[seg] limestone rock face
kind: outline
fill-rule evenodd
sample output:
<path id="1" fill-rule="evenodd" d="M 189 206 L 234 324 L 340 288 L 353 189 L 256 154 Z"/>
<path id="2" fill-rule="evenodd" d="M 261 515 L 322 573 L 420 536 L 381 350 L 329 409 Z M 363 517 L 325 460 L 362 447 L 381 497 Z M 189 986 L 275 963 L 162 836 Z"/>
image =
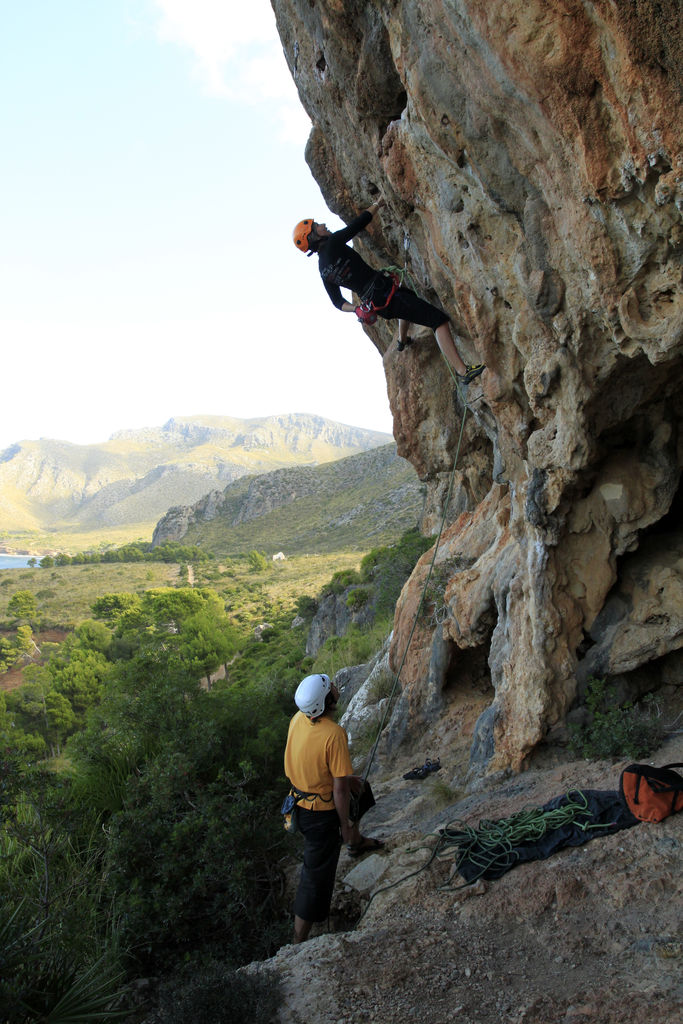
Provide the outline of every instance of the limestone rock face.
<path id="1" fill-rule="evenodd" d="M 322 597 L 308 633 L 306 645 L 306 654 L 314 658 L 326 642 L 331 637 L 344 635 L 352 623 L 362 627 L 373 621 L 373 611 L 371 607 L 365 604 L 355 608 L 347 602 L 355 587 L 347 587 L 339 594 L 329 593 Z"/>
<path id="2" fill-rule="evenodd" d="M 434 534 L 446 519 L 418 626 L 408 641 L 429 572 L 430 552 L 418 565 L 397 606 L 391 660 L 396 669 L 409 643 L 389 738 L 415 737 L 453 689 L 488 673 L 492 700 L 476 731 L 471 760 L 482 771 L 516 768 L 576 701 L 578 683 L 591 672 L 630 674 L 649 665 L 651 682 L 681 641 L 681 384 L 683 376 L 681 33 L 678 1 L 490 0 L 273 0 L 284 52 L 313 126 L 306 157 L 329 206 L 347 222 L 381 192 L 388 203 L 355 244 L 374 266 L 406 265 L 414 289 L 449 312 L 465 360 L 483 359 L 488 369 L 470 389 L 466 409 L 428 330 L 398 354 L 391 323 L 365 328 L 384 361 L 399 453 L 412 462 L 428 490 L 423 527 Z"/>

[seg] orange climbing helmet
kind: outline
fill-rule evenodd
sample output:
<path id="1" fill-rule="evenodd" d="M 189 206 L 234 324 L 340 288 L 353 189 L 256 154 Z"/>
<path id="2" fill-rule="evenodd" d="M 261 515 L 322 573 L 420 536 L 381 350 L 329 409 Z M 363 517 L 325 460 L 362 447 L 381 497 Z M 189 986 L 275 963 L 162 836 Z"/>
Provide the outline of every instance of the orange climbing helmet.
<path id="1" fill-rule="evenodd" d="M 313 229 L 314 221 L 311 217 L 299 222 L 294 229 L 293 234 L 293 240 L 296 247 L 303 252 L 308 252 L 310 248 L 308 237 L 310 233 Z"/>

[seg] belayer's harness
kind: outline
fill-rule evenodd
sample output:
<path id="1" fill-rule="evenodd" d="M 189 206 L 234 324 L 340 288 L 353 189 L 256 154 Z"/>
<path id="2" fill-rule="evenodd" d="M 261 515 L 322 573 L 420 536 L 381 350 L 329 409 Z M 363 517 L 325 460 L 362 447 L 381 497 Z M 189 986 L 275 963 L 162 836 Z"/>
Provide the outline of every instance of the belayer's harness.
<path id="1" fill-rule="evenodd" d="M 290 782 L 290 792 L 289 796 L 292 797 L 294 803 L 298 803 L 301 801 L 312 801 L 319 798 L 323 803 L 328 803 L 332 804 L 334 800 L 333 794 L 328 798 L 323 797 L 320 793 L 314 792 L 308 792 L 301 790 Z"/>
<path id="2" fill-rule="evenodd" d="M 382 305 L 377 305 L 371 300 L 367 300 L 362 302 L 355 308 L 355 312 L 359 321 L 364 324 L 371 325 L 377 321 L 377 313 L 387 308 L 401 283 L 401 280 L 398 274 L 393 272 L 388 275 L 392 282 L 391 288 L 385 301 Z"/>
<path id="3" fill-rule="evenodd" d="M 321 794 L 313 792 L 306 792 L 300 789 L 290 782 L 290 790 L 283 802 L 281 809 L 281 813 L 283 816 L 283 823 L 285 831 L 293 833 L 298 830 L 297 812 L 301 801 L 311 801 L 318 798 L 325 803 L 334 804 L 334 798 L 332 794 L 329 798 L 324 798 Z"/>

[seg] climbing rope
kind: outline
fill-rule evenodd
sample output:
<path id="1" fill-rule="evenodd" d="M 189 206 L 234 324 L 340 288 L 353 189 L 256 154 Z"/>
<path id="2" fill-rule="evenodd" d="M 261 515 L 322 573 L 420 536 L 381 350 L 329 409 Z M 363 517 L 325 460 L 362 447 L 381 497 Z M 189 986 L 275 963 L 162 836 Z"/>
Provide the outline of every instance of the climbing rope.
<path id="1" fill-rule="evenodd" d="M 463 390 L 452 368 L 444 356 L 444 361 L 454 381 L 459 396 L 463 405 L 463 412 L 458 440 L 441 521 L 434 546 L 434 550 L 413 622 L 393 684 L 363 776 L 363 782 L 367 780 L 387 718 L 392 707 L 394 697 L 411 642 L 423 607 L 427 590 L 432 574 L 452 494 L 454 480 L 462 442 L 468 406 L 466 390 Z M 393 888 L 426 870 L 441 851 L 438 843 L 425 864 L 394 882 L 377 890 L 371 895 L 356 924 L 356 927 L 365 915 L 373 899 L 381 893 Z"/>
<path id="2" fill-rule="evenodd" d="M 476 829 L 456 819 L 438 831 L 438 837 L 427 861 L 417 869 L 372 893 L 359 918 L 357 925 L 363 919 L 375 897 L 394 888 L 428 869 L 435 860 L 442 860 L 449 856 L 455 856 L 454 877 L 468 861 L 475 872 L 458 886 L 453 885 L 450 880 L 439 887 L 439 891 L 458 891 L 474 884 L 484 876 L 498 877 L 513 866 L 520 859 L 516 848 L 526 843 L 536 843 L 549 832 L 571 824 L 585 832 L 613 828 L 613 823 L 591 823 L 587 796 L 579 789 L 566 794 L 565 803 L 555 808 L 526 808 L 505 819 L 494 821 L 482 819 Z M 586 815 L 586 821 L 579 820 Z"/>
<path id="3" fill-rule="evenodd" d="M 466 863 L 470 866 L 467 879 L 462 885 L 454 887 L 448 882 L 439 889 L 463 888 L 474 883 L 487 874 L 496 877 L 508 870 L 518 861 L 519 855 L 516 848 L 523 844 L 538 843 L 547 833 L 571 824 L 586 832 L 597 829 L 611 828 L 613 823 L 597 824 L 591 823 L 587 797 L 582 791 L 577 790 L 566 794 L 566 802 L 554 808 L 526 808 L 505 819 L 494 821 L 482 819 L 476 829 L 456 820 L 439 830 L 439 836 L 434 853 L 434 858 L 441 859 L 455 855 L 455 870 L 459 871 Z M 582 815 L 586 817 L 585 821 L 580 820 Z"/>
<path id="4" fill-rule="evenodd" d="M 463 407 L 460 429 L 444 507 L 427 575 L 409 634 L 383 715 L 380 722 L 375 740 L 363 774 L 363 782 L 367 781 L 387 719 L 392 708 L 394 698 L 405 662 L 422 609 L 433 571 L 452 495 L 454 480 L 461 448 L 468 407 L 467 392 L 461 385 L 451 365 L 442 353 L 445 364 L 452 378 Z M 442 851 L 442 843 L 439 842 L 432 851 L 428 861 L 412 872 L 390 884 L 375 891 L 370 897 L 358 920 L 357 925 L 362 920 L 375 896 L 391 889 L 426 870 Z M 383 268 L 384 272 L 397 274 L 401 285 L 406 279 L 411 287 L 407 269 L 407 257 L 410 241 L 407 232 L 404 236 L 405 261 L 403 268 L 392 266 Z"/>
<path id="5" fill-rule="evenodd" d="M 466 390 L 463 390 L 453 369 L 444 356 L 444 361 L 455 383 L 457 391 L 463 405 L 463 412 L 457 446 L 440 524 L 435 543 L 432 557 L 420 599 L 409 634 L 392 687 L 363 776 L 363 781 L 367 781 L 368 776 L 377 751 L 383 730 L 392 707 L 395 694 L 415 630 L 417 626 L 433 571 L 443 531 L 452 494 L 453 487 L 463 436 L 468 406 Z"/>
<path id="6" fill-rule="evenodd" d="M 408 287 L 415 291 L 415 287 L 409 276 L 408 269 L 408 255 L 410 244 L 410 237 L 407 231 L 404 230 L 404 264 L 402 268 L 397 265 L 388 265 L 381 268 L 379 272 L 398 278 L 399 288 L 406 282 Z"/>

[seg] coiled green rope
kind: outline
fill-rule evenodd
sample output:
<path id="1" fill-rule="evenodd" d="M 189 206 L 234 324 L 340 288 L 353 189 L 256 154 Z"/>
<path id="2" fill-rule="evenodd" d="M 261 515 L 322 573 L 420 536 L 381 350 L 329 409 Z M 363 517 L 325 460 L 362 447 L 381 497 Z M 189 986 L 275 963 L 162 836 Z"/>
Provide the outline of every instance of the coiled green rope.
<path id="1" fill-rule="evenodd" d="M 587 797 L 582 791 L 576 790 L 566 795 L 566 802 L 555 808 L 526 808 L 508 818 L 495 821 L 481 820 L 477 829 L 456 820 L 439 830 L 439 838 L 434 852 L 437 859 L 455 855 L 455 870 L 459 871 L 467 861 L 477 872 L 457 889 L 473 884 L 485 874 L 497 871 L 501 874 L 514 865 L 519 858 L 515 848 L 526 843 L 536 843 L 548 833 L 571 824 L 585 831 L 612 827 L 611 823 L 593 824 L 589 820 L 581 821 L 581 816 L 590 816 Z M 440 889 L 454 888 L 450 883 L 445 883 Z"/>
<path id="2" fill-rule="evenodd" d="M 438 831 L 438 838 L 426 862 L 417 869 L 372 893 L 359 918 L 359 924 L 375 897 L 394 888 L 428 869 L 433 862 L 451 856 L 456 857 L 453 877 L 467 860 L 476 868 L 475 874 L 459 885 L 453 885 L 451 880 L 438 887 L 438 891 L 456 891 L 474 884 L 489 872 L 499 870 L 495 877 L 512 867 L 518 858 L 514 848 L 526 843 L 537 842 L 549 832 L 572 824 L 584 831 L 613 828 L 612 823 L 595 823 L 579 820 L 582 815 L 590 816 L 588 800 L 582 790 L 567 792 L 565 803 L 555 808 L 526 808 L 505 819 L 494 821 L 482 819 L 476 829 L 456 819 Z"/>

